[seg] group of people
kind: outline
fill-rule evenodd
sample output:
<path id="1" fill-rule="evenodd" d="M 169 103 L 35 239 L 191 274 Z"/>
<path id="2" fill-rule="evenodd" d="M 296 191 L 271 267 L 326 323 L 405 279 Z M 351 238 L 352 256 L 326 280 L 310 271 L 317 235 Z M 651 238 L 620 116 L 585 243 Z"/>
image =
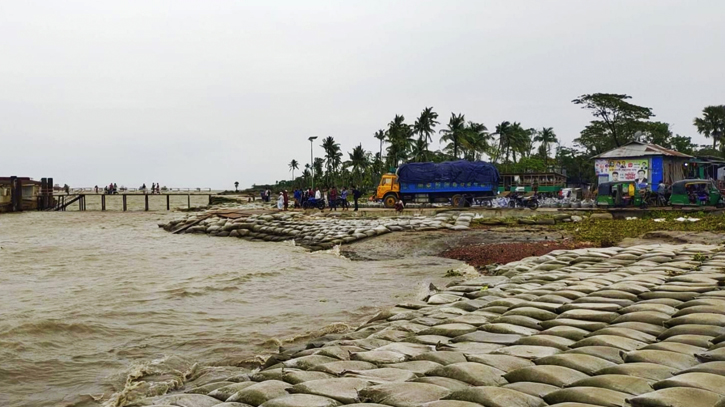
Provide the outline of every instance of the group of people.
<path id="1" fill-rule="evenodd" d="M 160 185 L 159 183 L 152 183 L 152 185 L 149 192 L 148 193 L 147 189 L 145 182 L 139 189 L 140 191 L 144 193 L 157 194 L 161 194 Z"/>
<path id="2" fill-rule="evenodd" d="M 358 201 L 363 193 L 356 187 L 351 190 L 344 186 L 339 190 L 334 186 L 324 191 L 319 188 L 315 189 L 295 189 L 292 195 L 293 201 L 292 203 L 294 208 L 303 208 L 308 201 L 315 200 L 313 207 L 318 206 L 317 202 L 324 200 L 324 206 L 330 208 L 330 211 L 337 211 L 338 206 L 343 211 L 348 211 L 350 207 L 349 202 L 349 197 L 352 196 L 354 204 L 354 211 L 358 211 Z M 290 203 L 290 198 L 287 190 L 282 190 L 279 194 L 277 201 L 277 208 L 281 210 L 288 210 Z M 264 202 L 269 202 L 269 196 L 270 190 L 260 192 Z"/>
<path id="3" fill-rule="evenodd" d="M 118 194 L 118 188 L 116 183 L 111 183 L 108 185 L 103 187 L 103 194 Z M 99 188 L 96 184 L 95 188 L 95 193 L 98 194 L 99 192 Z"/>
<path id="4" fill-rule="evenodd" d="M 260 197 L 263 202 L 270 202 L 271 192 L 269 189 L 264 190 L 260 191 Z"/>

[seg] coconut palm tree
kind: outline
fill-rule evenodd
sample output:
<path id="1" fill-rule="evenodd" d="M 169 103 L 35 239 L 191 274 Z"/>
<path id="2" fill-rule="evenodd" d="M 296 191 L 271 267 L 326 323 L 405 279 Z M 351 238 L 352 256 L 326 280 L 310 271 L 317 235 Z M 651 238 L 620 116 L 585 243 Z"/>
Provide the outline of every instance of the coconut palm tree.
<path id="1" fill-rule="evenodd" d="M 458 158 L 459 149 L 466 136 L 465 116 L 462 114 L 458 114 L 452 113 L 446 128 L 439 131 L 443 134 L 440 139 L 441 142 L 445 141 L 449 142 L 445 148 L 446 150 L 451 151 L 454 157 Z"/>
<path id="2" fill-rule="evenodd" d="M 703 135 L 707 138 L 713 137 L 713 149 L 716 149 L 717 143 L 720 142 L 725 132 L 725 105 L 720 105 L 718 106 L 708 106 L 703 109 L 702 117 L 695 118 L 693 123 L 697 129 L 698 133 Z"/>
<path id="3" fill-rule="evenodd" d="M 414 141 L 411 127 L 405 123 L 405 119 L 403 115 L 396 115 L 394 119 L 389 123 L 387 132 L 386 133 L 388 143 L 390 144 L 387 149 L 388 153 L 388 165 L 392 167 L 397 167 L 400 161 L 406 160 L 409 152 L 412 148 Z"/>
<path id="4" fill-rule="evenodd" d="M 473 161 L 482 159 L 483 154 L 489 152 L 489 141 L 491 136 L 488 134 L 486 126 L 482 123 L 477 123 L 469 121 L 465 129 L 465 136 L 462 141 L 463 156 L 466 160 Z"/>
<path id="5" fill-rule="evenodd" d="M 511 122 L 505 121 L 497 125 L 493 134 L 498 136 L 498 152 L 494 160 L 494 161 L 498 161 L 501 157 L 502 154 L 505 154 L 505 158 L 504 162 L 508 162 L 511 148 Z"/>
<path id="6" fill-rule="evenodd" d="M 362 181 L 362 175 L 365 169 L 368 164 L 368 155 L 361 144 L 355 147 L 354 147 L 352 151 L 348 153 L 349 159 L 345 164 L 347 166 L 352 168 L 353 178 L 359 185 Z"/>
<path id="7" fill-rule="evenodd" d="M 292 173 L 292 180 L 293 182 L 295 178 L 294 175 L 294 171 L 297 169 L 299 169 L 299 164 L 297 160 L 295 159 L 293 159 L 288 165 Z"/>
<path id="8" fill-rule="evenodd" d="M 423 140 L 425 145 L 426 151 L 429 143 L 432 142 L 432 134 L 435 134 L 434 127 L 440 123 L 436 119 L 438 118 L 438 114 L 434 112 L 432 107 L 426 107 L 415 122 L 413 126 L 413 133 L 418 135 L 419 140 Z"/>
<path id="9" fill-rule="evenodd" d="M 339 168 L 341 161 L 342 154 L 341 152 L 339 143 L 336 142 L 332 136 L 327 136 L 322 142 L 321 146 L 325 152 L 325 164 L 327 168 L 326 175 L 328 184 L 330 183 L 334 174 L 336 169 Z"/>
<path id="10" fill-rule="evenodd" d="M 549 159 L 550 153 L 550 146 L 557 143 L 558 141 L 556 134 L 554 132 L 552 127 L 547 128 L 543 128 L 537 132 L 533 139 L 533 141 L 540 143 L 539 152 L 541 156 L 545 161 Z"/>
<path id="11" fill-rule="evenodd" d="M 237 181 L 234 182 L 235 188 L 235 192 L 239 192 L 238 191 L 239 182 Z"/>

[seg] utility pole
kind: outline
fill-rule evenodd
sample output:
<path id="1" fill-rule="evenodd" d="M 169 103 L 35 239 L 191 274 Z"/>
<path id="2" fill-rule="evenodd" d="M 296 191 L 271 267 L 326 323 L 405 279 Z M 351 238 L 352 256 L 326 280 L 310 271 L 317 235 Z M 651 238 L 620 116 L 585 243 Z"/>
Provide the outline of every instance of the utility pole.
<path id="1" fill-rule="evenodd" d="M 307 139 L 310 141 L 311 145 L 311 160 L 310 165 L 312 177 L 312 189 L 314 193 L 314 179 L 315 175 L 314 170 L 314 164 L 313 145 L 313 141 L 319 137 L 317 136 L 311 136 Z"/>

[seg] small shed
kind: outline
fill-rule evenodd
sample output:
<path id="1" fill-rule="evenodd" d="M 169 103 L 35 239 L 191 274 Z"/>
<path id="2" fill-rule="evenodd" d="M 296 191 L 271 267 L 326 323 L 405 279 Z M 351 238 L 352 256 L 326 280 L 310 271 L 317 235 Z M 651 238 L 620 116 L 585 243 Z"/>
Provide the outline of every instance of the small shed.
<path id="1" fill-rule="evenodd" d="M 669 184 L 686 178 L 685 170 L 686 164 L 694 157 L 654 144 L 650 144 L 637 141 L 632 142 L 593 157 L 595 169 L 599 183 L 614 181 L 636 181 L 638 185 L 648 184 L 647 186 L 657 185 L 661 181 Z"/>

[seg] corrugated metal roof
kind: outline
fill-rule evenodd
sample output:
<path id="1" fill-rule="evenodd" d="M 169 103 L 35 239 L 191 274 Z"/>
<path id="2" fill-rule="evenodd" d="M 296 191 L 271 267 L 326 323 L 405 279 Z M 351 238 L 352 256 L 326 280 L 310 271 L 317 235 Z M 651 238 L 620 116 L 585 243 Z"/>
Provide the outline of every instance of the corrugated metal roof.
<path id="1" fill-rule="evenodd" d="M 593 157 L 591 158 L 623 158 L 630 157 L 653 156 L 661 155 L 685 158 L 691 158 L 693 157 L 655 144 L 650 144 L 634 141 L 615 149 L 614 149 Z"/>

